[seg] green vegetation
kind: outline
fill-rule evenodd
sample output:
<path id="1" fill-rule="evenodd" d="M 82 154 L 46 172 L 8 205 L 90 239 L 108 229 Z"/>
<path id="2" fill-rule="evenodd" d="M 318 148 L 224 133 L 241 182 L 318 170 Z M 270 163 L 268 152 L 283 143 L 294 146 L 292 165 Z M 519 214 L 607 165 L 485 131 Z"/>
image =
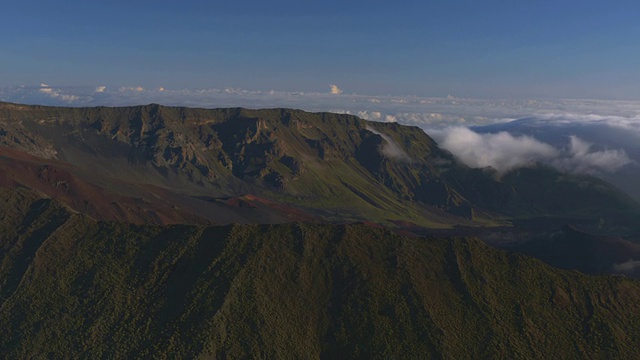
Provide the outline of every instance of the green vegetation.
<path id="1" fill-rule="evenodd" d="M 369 220 L 390 227 L 400 222 L 430 228 L 505 226 L 514 219 L 561 216 L 595 224 L 593 230 L 605 230 L 620 235 L 637 234 L 639 230 L 636 219 L 640 212 L 640 206 L 609 185 L 594 178 L 570 176 L 545 167 L 518 170 L 499 179 L 490 169 L 471 169 L 459 163 L 419 128 L 386 123 L 368 122 L 351 115 L 307 112 L 290 109 L 197 109 L 160 106 L 156 104 L 132 107 L 64 108 L 0 104 L 0 144 L 42 158 L 53 157 L 61 161 L 45 163 L 63 179 L 47 177 L 48 183 L 42 184 L 42 174 L 36 180 L 12 179 L 23 186 L 38 189 L 79 211 L 98 219 L 160 224 L 179 223 L 274 223 L 291 221 L 290 212 L 267 209 L 266 214 L 221 207 L 218 200 L 250 194 L 306 212 L 320 221 L 339 223 Z M 71 185 L 68 190 L 59 186 L 62 180 Z M 3 168 L 23 168 L 12 162 Z M 0 175 L 0 184 L 7 181 Z"/>
<path id="2" fill-rule="evenodd" d="M 513 225 L 504 235 L 540 232 L 577 222 L 586 229 L 617 235 L 638 234 L 639 205 L 609 185 L 590 177 L 569 176 L 541 166 L 512 172 L 498 179 L 492 169 L 471 169 L 459 163 L 418 128 L 364 121 L 353 116 L 284 109 L 257 110 L 172 108 L 157 105 L 117 108 L 55 108 L 0 103 L 0 357 L 7 358 L 502 358 L 635 358 L 640 337 L 640 283 L 624 277 L 587 276 L 574 271 L 560 270 L 528 257 L 490 248 L 474 237 L 403 237 L 406 233 L 466 234 L 495 232 L 480 227 Z M 557 264 L 575 267 L 571 256 L 599 256 L 596 272 L 607 271 L 638 246 L 574 231 L 533 240 L 521 248 Z M 555 241 L 564 241 L 563 258 L 554 257 Z M 594 251 L 613 244 L 603 257 Z M 589 240 L 590 247 L 574 253 Z"/>
<path id="3" fill-rule="evenodd" d="M 489 358 L 634 358 L 640 338 L 640 283 L 621 277 L 595 277 L 553 268 L 531 258 L 494 249 L 473 238 L 405 238 L 387 230 L 361 225 L 312 225 L 308 224 L 204 226 L 145 226 L 92 220 L 24 190 L 1 193 L 4 204 L 13 204 L 13 211 L 5 212 L 0 233 L 2 297 L 0 307 L 0 355 L 4 358 L 145 358 L 250 358 L 445 358 L 466 359 Z"/>

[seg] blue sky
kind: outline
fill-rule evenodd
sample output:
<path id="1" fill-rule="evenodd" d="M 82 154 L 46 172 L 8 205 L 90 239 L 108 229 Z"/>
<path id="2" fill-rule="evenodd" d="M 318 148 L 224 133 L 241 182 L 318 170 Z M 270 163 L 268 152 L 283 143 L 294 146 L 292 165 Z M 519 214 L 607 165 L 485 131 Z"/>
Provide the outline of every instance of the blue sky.
<path id="1" fill-rule="evenodd" d="M 23 0 L 4 4 L 0 16 L 0 87 L 49 85 L 60 87 L 132 87 L 178 89 L 238 88 L 258 91 L 305 92 L 329 93 L 329 84 L 335 84 L 346 94 L 440 96 L 451 95 L 470 98 L 551 98 L 640 99 L 640 4 L 636 1 L 384 1 L 236 1 L 225 4 L 200 1 L 71 1 L 59 2 Z"/>

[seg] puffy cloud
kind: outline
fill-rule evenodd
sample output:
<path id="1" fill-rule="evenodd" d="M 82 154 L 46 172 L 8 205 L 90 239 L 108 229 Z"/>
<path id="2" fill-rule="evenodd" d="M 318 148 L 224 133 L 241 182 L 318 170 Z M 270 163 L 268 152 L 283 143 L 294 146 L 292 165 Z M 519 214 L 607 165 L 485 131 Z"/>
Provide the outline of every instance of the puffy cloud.
<path id="1" fill-rule="evenodd" d="M 99 86 L 95 88 L 94 92 L 97 93 L 104 93 L 106 90 L 106 86 Z"/>
<path id="2" fill-rule="evenodd" d="M 336 85 L 332 84 L 330 84 L 330 93 L 334 95 L 337 95 L 342 94 L 343 91 Z"/>
<path id="3" fill-rule="evenodd" d="M 556 167 L 561 170 L 576 173 L 591 173 L 614 172 L 633 162 L 624 150 L 594 150 L 593 145 L 575 136 L 570 136 L 568 146 L 563 149 L 558 149 L 551 145 L 526 135 L 516 136 L 506 132 L 480 134 L 465 127 L 454 127 L 430 133 L 438 140 L 441 147 L 449 151 L 467 165 L 475 168 L 492 167 L 501 175 L 517 168 L 531 166 L 537 163 L 545 163 Z"/>
<path id="4" fill-rule="evenodd" d="M 525 136 L 517 137 L 505 132 L 494 134 L 479 134 L 465 127 L 452 127 L 440 132 L 435 132 L 431 134 L 438 139 L 441 147 L 449 151 L 469 166 L 478 168 L 485 167 L 493 167 L 500 175 L 519 167 L 530 166 L 542 160 L 551 159 L 558 156 L 558 151 L 550 145 L 538 141 L 531 137 Z"/>
<path id="5" fill-rule="evenodd" d="M 570 142 L 568 150 L 570 156 L 558 159 L 553 162 L 556 167 L 573 172 L 584 173 L 613 172 L 617 171 L 626 165 L 633 163 L 625 151 L 621 149 L 613 150 L 610 149 L 598 151 L 592 151 L 593 144 L 582 140 L 576 136 L 570 136 Z"/>
<path id="6" fill-rule="evenodd" d="M 72 103 L 76 102 L 80 100 L 80 96 L 70 94 L 66 94 L 60 89 L 55 89 L 46 84 L 42 83 L 37 91 L 48 96 L 54 99 L 58 99 L 65 103 Z"/>
<path id="7" fill-rule="evenodd" d="M 385 157 L 396 160 L 406 162 L 411 162 L 411 158 L 391 137 L 376 130 L 369 126 L 367 126 L 366 129 L 371 132 L 383 138 L 385 142 L 381 148 L 380 151 Z"/>
<path id="8" fill-rule="evenodd" d="M 375 121 L 380 122 L 397 122 L 397 119 L 395 115 L 384 114 L 379 111 L 360 111 L 355 114 L 359 117 L 365 120 Z M 351 114 L 351 112 L 346 110 L 342 110 L 341 113 L 347 113 Z"/>
<path id="9" fill-rule="evenodd" d="M 357 116 L 365 120 L 378 121 L 382 120 L 382 113 L 378 111 L 358 111 Z"/>

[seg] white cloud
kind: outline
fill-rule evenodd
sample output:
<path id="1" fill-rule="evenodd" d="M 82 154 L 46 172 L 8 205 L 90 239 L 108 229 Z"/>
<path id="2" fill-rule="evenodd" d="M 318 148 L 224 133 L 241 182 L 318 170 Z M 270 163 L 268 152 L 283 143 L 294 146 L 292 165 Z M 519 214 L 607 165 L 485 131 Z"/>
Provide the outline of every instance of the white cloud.
<path id="1" fill-rule="evenodd" d="M 97 93 L 104 93 L 106 90 L 106 86 L 99 86 L 95 88 L 94 92 Z"/>
<path id="2" fill-rule="evenodd" d="M 525 166 L 530 166 L 541 160 L 550 159 L 558 156 L 558 151 L 550 145 L 540 142 L 530 137 L 524 136 L 515 137 L 505 132 L 494 134 L 478 134 L 465 127 L 453 127 L 440 132 L 432 133 L 438 140 L 441 147 L 449 151 L 469 166 L 477 168 L 490 167 L 494 168 L 500 175 L 514 169 Z"/>
<path id="3" fill-rule="evenodd" d="M 69 103 L 74 103 L 80 100 L 80 96 L 75 95 L 71 94 L 66 94 L 60 89 L 55 89 L 43 83 L 42 83 L 37 91 L 48 96 L 53 99 L 56 99 L 68 104 Z"/>
<path id="4" fill-rule="evenodd" d="M 380 122 L 397 122 L 396 116 L 392 115 L 384 114 L 378 111 L 360 111 L 355 114 L 359 117 L 365 120 L 375 121 Z M 351 113 L 350 111 L 342 110 L 343 113 Z"/>
<path id="5" fill-rule="evenodd" d="M 337 95 L 342 94 L 343 91 L 336 85 L 332 84 L 330 84 L 330 93 L 334 95 Z"/>
<path id="6" fill-rule="evenodd" d="M 527 126 L 542 128 L 559 128 L 578 125 L 592 126 L 596 125 L 627 130 L 640 135 L 640 108 L 628 116 L 610 115 L 604 115 L 575 113 L 571 112 L 557 114 L 559 113 L 534 114 L 524 119 L 520 119 L 520 121 L 526 121 Z"/>
<path id="7" fill-rule="evenodd" d="M 623 149 L 614 150 L 592 151 L 593 144 L 582 140 L 576 136 L 570 136 L 570 142 L 568 150 L 570 156 L 558 159 L 553 162 L 556 167 L 573 172 L 582 173 L 614 172 L 625 166 L 633 162 Z"/>
<path id="8" fill-rule="evenodd" d="M 357 111 L 357 116 L 365 120 L 376 121 L 380 121 L 382 118 L 382 113 L 378 111 L 359 111 L 358 113 Z"/>
<path id="9" fill-rule="evenodd" d="M 369 126 L 367 126 L 366 129 L 371 132 L 377 135 L 382 137 L 385 142 L 380 150 L 380 151 L 385 157 L 396 160 L 406 162 L 411 162 L 411 158 L 391 137 L 376 130 Z"/>
<path id="10" fill-rule="evenodd" d="M 506 132 L 479 134 L 465 127 L 453 127 L 438 131 L 434 131 L 430 134 L 435 137 L 441 147 L 449 151 L 467 165 L 475 168 L 492 167 L 501 175 L 518 168 L 531 166 L 537 163 L 546 163 L 566 172 L 595 174 L 604 172 L 611 173 L 633 162 L 628 156 L 624 150 L 594 150 L 591 144 L 575 136 L 571 136 L 568 146 L 563 149 L 556 149 L 551 145 L 537 140 L 529 136 L 515 136 Z"/>
<path id="11" fill-rule="evenodd" d="M 141 86 L 136 86 L 134 87 L 120 87 L 118 90 L 121 92 L 143 92 L 146 90 Z"/>

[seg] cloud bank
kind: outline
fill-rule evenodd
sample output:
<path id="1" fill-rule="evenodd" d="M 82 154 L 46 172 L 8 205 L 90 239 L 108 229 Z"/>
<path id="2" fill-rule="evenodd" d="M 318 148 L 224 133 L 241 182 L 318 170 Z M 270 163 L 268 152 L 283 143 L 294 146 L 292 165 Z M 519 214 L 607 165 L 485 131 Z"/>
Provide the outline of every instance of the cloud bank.
<path id="1" fill-rule="evenodd" d="M 431 133 L 439 143 L 440 147 L 449 151 L 468 166 L 476 168 L 492 167 L 501 175 L 518 168 L 531 166 L 540 163 L 548 164 L 567 172 L 587 174 L 608 173 L 614 172 L 633 162 L 623 149 L 594 151 L 593 145 L 575 136 L 570 136 L 568 146 L 560 149 L 529 136 L 516 136 L 506 132 L 481 134 L 464 127 L 452 127 L 439 131 L 435 131 Z"/>
<path id="2" fill-rule="evenodd" d="M 548 161 L 558 156 L 558 151 L 550 145 L 538 141 L 531 137 L 525 136 L 517 137 L 505 132 L 494 134 L 479 134 L 465 127 L 453 127 L 431 134 L 439 141 L 440 147 L 449 151 L 470 167 L 480 168 L 485 167 L 492 167 L 502 174 L 519 167 L 530 166 L 540 161 Z"/>
<path id="3" fill-rule="evenodd" d="M 593 149 L 593 144 L 580 139 L 576 136 L 570 136 L 570 142 L 566 152 L 569 156 L 562 157 L 554 160 L 553 165 L 561 169 L 578 173 L 587 173 L 592 174 L 601 172 L 612 173 L 633 162 L 629 157 L 625 151 L 620 149 L 595 151 Z"/>
<path id="4" fill-rule="evenodd" d="M 580 100 L 529 100 L 473 99 L 439 97 L 394 96 L 376 96 L 361 94 L 344 94 L 338 85 L 331 84 L 328 92 L 277 91 L 271 90 L 249 90 L 233 88 L 192 88 L 182 89 L 147 86 L 143 84 L 113 84 L 97 83 L 92 86 L 74 87 L 43 83 L 38 85 L 26 86 L 0 87 L 0 101 L 59 106 L 125 106 L 155 103 L 172 106 L 273 108 L 278 107 L 298 108 L 309 111 L 328 111 L 353 114 L 375 121 L 396 121 L 400 124 L 418 126 L 428 131 L 454 126 L 482 126 L 526 118 L 536 119 L 539 124 L 586 123 L 616 124 L 640 130 L 640 101 Z"/>

